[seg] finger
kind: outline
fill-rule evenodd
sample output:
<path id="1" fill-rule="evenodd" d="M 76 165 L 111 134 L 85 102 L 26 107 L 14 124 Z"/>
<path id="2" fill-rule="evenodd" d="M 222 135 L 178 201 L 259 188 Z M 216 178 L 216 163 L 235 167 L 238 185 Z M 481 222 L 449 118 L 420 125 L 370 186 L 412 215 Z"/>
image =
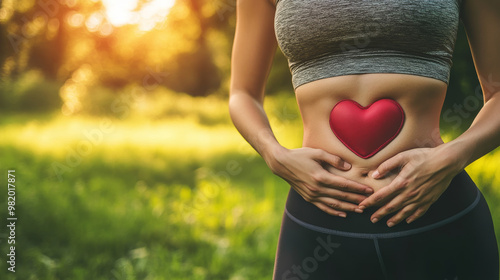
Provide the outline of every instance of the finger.
<path id="1" fill-rule="evenodd" d="M 421 217 L 426 213 L 430 206 L 431 205 L 424 205 L 419 208 L 410 216 L 406 219 L 406 222 L 409 224 L 416 220 L 417 219 Z"/>
<path id="2" fill-rule="evenodd" d="M 380 164 L 376 170 L 372 173 L 372 177 L 376 179 L 381 178 L 388 174 L 391 171 L 397 168 L 401 168 L 407 161 L 406 155 L 404 152 L 396 155 L 392 157 Z"/>
<path id="3" fill-rule="evenodd" d="M 317 150 L 317 159 L 318 159 L 329 164 L 337 169 L 346 171 L 350 169 L 351 168 L 351 164 L 345 161 L 338 156 L 329 153 L 323 150 Z"/>
<path id="4" fill-rule="evenodd" d="M 362 201 L 367 198 L 366 194 L 360 194 L 351 192 L 347 192 L 335 189 L 330 186 L 326 186 L 322 184 L 319 184 L 315 186 L 307 184 L 304 184 L 305 188 L 304 187 L 305 191 L 300 190 L 300 193 L 303 197 L 306 196 L 314 200 L 321 198 L 331 198 L 348 202 L 355 203 L 357 208 L 358 204 Z"/>
<path id="5" fill-rule="evenodd" d="M 319 197 L 312 196 L 312 197 L 301 189 L 296 186 L 294 188 L 304 199 L 306 201 L 313 204 L 320 209 L 325 212 L 333 216 L 346 217 L 346 213 L 345 212 L 336 210 L 334 206 L 337 205 L 341 205 L 337 200 L 333 200 L 327 201 L 325 197 Z"/>
<path id="6" fill-rule="evenodd" d="M 375 223 L 382 219 L 389 214 L 401 210 L 404 206 L 401 201 L 397 199 L 397 196 L 396 198 L 390 201 L 386 204 L 379 208 L 370 218 L 373 223 Z"/>
<path id="7" fill-rule="evenodd" d="M 352 181 L 343 177 L 334 175 L 326 171 L 327 174 L 320 174 L 321 178 L 317 178 L 319 183 L 320 182 L 324 184 L 331 188 L 346 192 L 350 192 L 362 194 L 371 194 L 374 192 L 372 188 L 354 181 Z"/>
<path id="8" fill-rule="evenodd" d="M 310 192 L 309 187 L 307 184 L 304 184 L 305 188 L 305 190 L 300 187 L 298 186 L 300 185 L 292 185 L 292 186 L 297 193 L 301 196 L 302 196 L 304 200 L 308 202 L 313 203 L 316 198 L 316 194 L 311 194 L 311 190 Z M 308 191 L 305 191 L 306 190 Z"/>
<path id="9" fill-rule="evenodd" d="M 348 211 L 355 212 L 357 208 L 357 204 L 355 204 L 335 199 L 331 198 L 324 198 L 324 197 L 319 199 L 319 202 L 329 206 L 329 207 L 339 211 Z"/>
<path id="10" fill-rule="evenodd" d="M 316 206 L 321 210 L 327 213 L 328 214 L 345 218 L 347 215 L 347 213 L 340 211 L 336 210 L 333 208 L 320 202 L 317 202 L 312 204 L 316 205 Z"/>
<path id="11" fill-rule="evenodd" d="M 304 184 L 305 190 L 307 191 L 304 191 L 300 188 L 297 187 L 296 190 L 301 196 L 311 198 L 312 200 L 323 197 L 326 198 L 332 198 L 348 202 L 355 203 L 356 207 L 362 201 L 367 198 L 367 194 L 360 194 L 352 192 L 347 192 L 332 188 L 331 186 L 326 186 L 322 183 L 316 186 L 312 186 L 308 184 Z"/>
<path id="12" fill-rule="evenodd" d="M 324 195 L 323 196 L 327 198 L 332 198 L 356 204 L 356 208 L 357 207 L 359 203 L 366 199 L 368 197 L 364 194 L 360 194 L 351 192 L 346 192 L 331 188 L 325 188 L 327 189 L 323 191 Z"/>
<path id="13" fill-rule="evenodd" d="M 382 188 L 367 198 L 359 204 L 359 208 L 363 210 L 364 209 L 376 205 L 389 198 L 393 197 L 402 191 L 408 182 L 401 177 L 403 176 L 397 176 L 389 185 Z"/>
<path id="14" fill-rule="evenodd" d="M 415 204 L 409 204 L 401 209 L 397 214 L 392 217 L 387 221 L 387 225 L 390 227 L 394 227 L 393 226 L 398 224 L 405 219 L 415 213 L 418 208 L 419 207 Z"/>
<path id="15" fill-rule="evenodd" d="M 386 216 L 391 213 L 398 212 L 398 214 L 402 210 L 408 205 L 412 204 L 415 200 L 415 196 L 409 196 L 407 193 L 409 192 L 399 192 L 399 194 L 395 196 L 392 200 L 385 204 L 381 207 L 372 215 L 371 219 L 376 221 L 380 220 Z M 396 223 L 392 221 L 394 225 L 400 222 L 400 221 Z M 409 215 L 413 213 L 409 213 L 405 218 L 409 216 Z"/>

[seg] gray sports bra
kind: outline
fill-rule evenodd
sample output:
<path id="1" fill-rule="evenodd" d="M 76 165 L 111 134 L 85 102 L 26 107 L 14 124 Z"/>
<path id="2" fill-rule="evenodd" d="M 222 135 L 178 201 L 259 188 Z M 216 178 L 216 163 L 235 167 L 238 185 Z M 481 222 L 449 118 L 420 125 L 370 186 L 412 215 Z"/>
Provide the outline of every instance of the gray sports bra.
<path id="1" fill-rule="evenodd" d="M 453 53 L 463 0 L 276 0 L 275 29 L 278 44 L 288 60 L 294 88 L 309 82 L 329 77 L 353 74 L 372 73 L 396 73 L 418 75 L 438 79 L 448 84 Z"/>

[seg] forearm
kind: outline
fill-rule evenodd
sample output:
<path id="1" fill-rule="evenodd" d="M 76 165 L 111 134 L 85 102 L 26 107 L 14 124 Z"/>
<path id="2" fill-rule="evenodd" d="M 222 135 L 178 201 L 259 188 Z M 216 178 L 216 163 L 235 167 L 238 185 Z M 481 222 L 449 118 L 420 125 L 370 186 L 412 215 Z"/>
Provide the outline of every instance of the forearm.
<path id="1" fill-rule="evenodd" d="M 497 94 L 488 99 L 488 100 L 480 111 L 467 131 L 455 139 L 446 144 L 450 150 L 458 153 L 459 159 L 457 163 L 461 165 L 460 167 L 464 168 L 476 160 L 500 146 L 500 118 L 498 114 L 500 111 L 500 94 Z"/>
<path id="2" fill-rule="evenodd" d="M 273 133 L 267 116 L 263 108 L 262 101 L 257 100 L 249 94 L 242 91 L 232 91 L 229 100 L 229 110 L 231 118 L 236 128 L 245 139 L 268 163 L 272 158 L 275 152 L 283 148 L 278 142 Z"/>
<path id="3" fill-rule="evenodd" d="M 451 148 L 454 145 L 459 152 L 464 168 L 468 165 L 496 148 L 500 145 L 500 119 L 498 113 L 500 109 L 500 90 L 498 86 L 498 80 L 500 80 L 500 52 L 498 52 L 498 46 L 500 46 L 500 38 L 497 27 L 500 23 L 500 4 L 498 1 L 484 0 L 477 0 L 475 1 L 466 1 L 464 4 L 462 18 L 477 73 L 483 93 L 485 104 L 476 117 L 469 129 L 456 139 L 449 142 Z"/>

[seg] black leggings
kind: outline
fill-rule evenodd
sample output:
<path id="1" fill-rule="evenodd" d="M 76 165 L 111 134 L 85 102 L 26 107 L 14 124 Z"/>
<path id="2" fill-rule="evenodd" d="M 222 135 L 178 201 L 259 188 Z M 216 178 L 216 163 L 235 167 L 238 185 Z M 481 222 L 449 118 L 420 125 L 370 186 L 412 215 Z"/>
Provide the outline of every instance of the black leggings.
<path id="1" fill-rule="evenodd" d="M 346 279 L 361 280 L 395 279 L 412 280 L 499 280 L 499 255 L 490 211 L 481 193 L 464 170 L 454 178 L 449 187 L 421 218 L 410 224 L 403 222 L 391 228 L 386 225 L 387 217 L 372 225 L 369 218 L 377 209 L 366 209 L 363 214 L 350 213 L 344 218 L 329 215 L 305 200 L 291 188 L 290 190 L 283 218 L 274 270 L 274 280 L 342 280 Z"/>

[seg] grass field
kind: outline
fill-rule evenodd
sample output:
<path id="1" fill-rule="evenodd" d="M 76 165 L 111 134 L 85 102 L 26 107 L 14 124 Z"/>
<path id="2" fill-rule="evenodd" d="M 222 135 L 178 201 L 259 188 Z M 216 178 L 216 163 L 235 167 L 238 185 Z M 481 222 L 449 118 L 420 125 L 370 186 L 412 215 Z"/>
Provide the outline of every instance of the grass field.
<path id="1" fill-rule="evenodd" d="M 7 170 L 16 169 L 16 273 L 7 273 L 6 253 L 8 246 L 5 241 L 8 235 L 3 225 L 0 247 L 2 254 L 0 268 L 1 279 L 128 279 L 171 279 L 271 279 L 275 252 L 282 212 L 288 188 L 286 184 L 271 173 L 265 164 L 233 128 L 228 118 L 224 100 L 212 99 L 208 105 L 206 100 L 183 97 L 184 106 L 166 111 L 162 117 L 135 118 L 64 116 L 57 113 L 40 115 L 20 114 L 2 115 L 0 123 L 0 165 L 2 190 L 0 208 L 1 220 L 5 223 L 7 215 Z M 497 151 L 476 162 L 467 169 L 486 197 L 494 217 L 497 234 L 500 239 L 500 152 Z M 301 140 L 301 126 L 293 99 L 285 97 L 272 97 L 266 105 L 279 140 L 289 148 L 299 147 Z"/>

